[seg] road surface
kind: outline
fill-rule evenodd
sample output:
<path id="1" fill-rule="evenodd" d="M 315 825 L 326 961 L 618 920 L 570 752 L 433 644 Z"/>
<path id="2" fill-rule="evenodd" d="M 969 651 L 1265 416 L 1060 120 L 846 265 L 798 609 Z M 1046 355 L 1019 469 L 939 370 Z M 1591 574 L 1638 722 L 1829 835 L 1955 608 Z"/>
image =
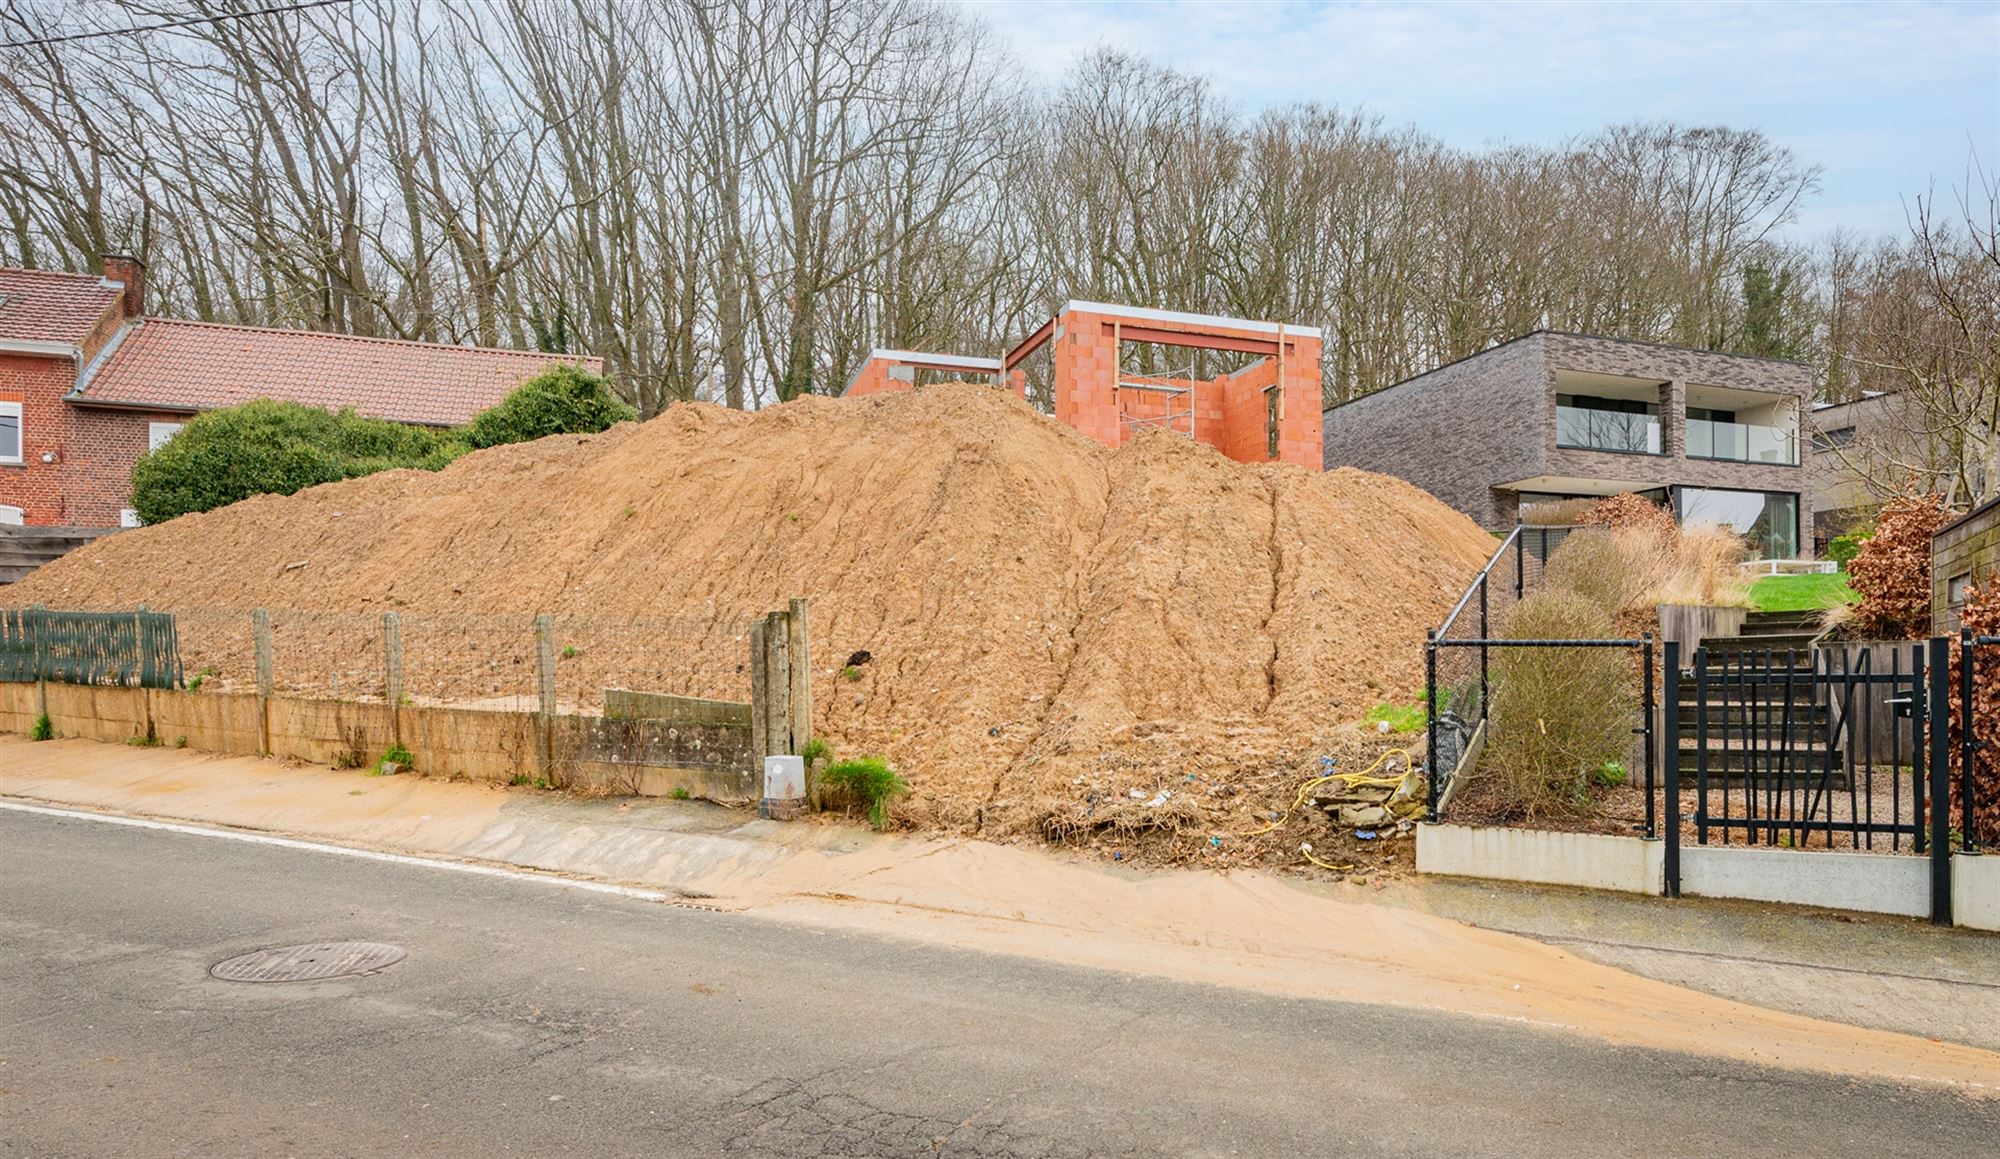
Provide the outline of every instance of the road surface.
<path id="1" fill-rule="evenodd" d="M 1859 1082 L 1623 1047 L 1491 1019 L 1281 998 L 804 927 L 526 881 L 79 819 L 0 812 L 0 1153 L 9 1156 L 350 1156 L 1757 1155 L 1804 1149 L 1823 1155 L 1978 1154 L 2000 1139 L 2000 1105 L 1930 1088 Z M 285 985 L 224 982 L 207 975 L 215 961 L 262 947 L 346 939 L 397 943 L 408 957 L 374 975 Z"/>

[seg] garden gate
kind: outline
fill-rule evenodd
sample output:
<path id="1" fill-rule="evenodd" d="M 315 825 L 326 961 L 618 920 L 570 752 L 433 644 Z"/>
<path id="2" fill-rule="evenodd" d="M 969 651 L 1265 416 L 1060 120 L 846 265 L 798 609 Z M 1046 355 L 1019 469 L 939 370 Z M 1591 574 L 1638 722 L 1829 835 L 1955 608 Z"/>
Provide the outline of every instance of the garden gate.
<path id="1" fill-rule="evenodd" d="M 1950 641 L 1941 638 L 1850 653 L 1835 649 L 1699 648 L 1684 668 L 1678 643 L 1666 645 L 1663 724 L 1666 891 L 1680 896 L 1684 843 L 1833 850 L 1928 857 L 1930 916 L 1938 925 L 1950 923 Z"/>

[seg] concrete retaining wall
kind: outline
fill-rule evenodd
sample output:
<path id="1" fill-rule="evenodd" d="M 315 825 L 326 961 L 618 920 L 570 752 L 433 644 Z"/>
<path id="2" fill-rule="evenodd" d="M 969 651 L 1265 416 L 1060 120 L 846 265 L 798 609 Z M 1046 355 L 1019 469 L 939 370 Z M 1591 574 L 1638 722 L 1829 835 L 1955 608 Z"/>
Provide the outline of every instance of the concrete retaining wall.
<path id="1" fill-rule="evenodd" d="M 1953 885 L 1953 919 L 1955 925 L 1986 930 L 2000 931 L 2000 854 L 1968 855 L 1958 854 L 1953 857 L 1952 877 Z"/>
<path id="2" fill-rule="evenodd" d="M 1659 895 L 1664 890 L 1664 843 L 1633 837 L 1508 828 L 1424 824 L 1417 830 L 1417 866 L 1420 872 L 1584 887 Z"/>
<path id="3" fill-rule="evenodd" d="M 151 736 L 162 745 L 235 755 L 267 755 L 347 768 L 373 764 L 397 739 L 411 751 L 417 773 L 506 783 L 518 775 L 636 795 L 687 795 L 726 802 L 749 801 L 757 796 L 756 767 L 746 723 L 748 707 L 715 701 L 686 720 L 662 721 L 559 715 L 550 722 L 551 768 L 543 765 L 542 720 L 537 713 L 282 697 L 261 698 L 254 694 L 46 684 L 39 688 L 57 734 L 116 744 Z M 0 682 L 0 731 L 28 734 L 39 712 L 35 683 Z"/>
<path id="4" fill-rule="evenodd" d="M 1917 856 L 1683 845 L 1681 852 L 1681 891 L 1683 895 L 1756 900 L 1924 918 L 1930 914 L 1929 858 Z"/>

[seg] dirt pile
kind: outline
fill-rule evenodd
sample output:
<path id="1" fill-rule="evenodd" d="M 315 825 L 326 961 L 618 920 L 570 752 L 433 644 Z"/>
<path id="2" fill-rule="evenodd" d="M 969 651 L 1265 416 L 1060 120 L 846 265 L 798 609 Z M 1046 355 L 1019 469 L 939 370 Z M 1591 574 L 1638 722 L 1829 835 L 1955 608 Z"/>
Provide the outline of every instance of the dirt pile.
<path id="1" fill-rule="evenodd" d="M 593 437 L 560 437 L 473 454 L 436 475 L 403 470 L 242 504 L 111 537 L 35 574 L 0 599 L 62 607 L 252 607 L 453 612 L 564 612 L 707 618 L 716 630 L 674 647 L 687 658 L 683 693 L 745 697 L 742 622 L 797 595 L 811 598 L 816 726 L 840 754 L 883 753 L 913 785 L 898 815 L 940 829 L 1128 838 L 1163 833 L 1189 848 L 1249 827 L 1288 803 L 1301 774 L 1375 703 L 1420 697 L 1422 628 L 1436 622 L 1492 549 L 1490 536 L 1425 493 L 1387 476 L 1234 463 L 1183 438 L 1158 432 L 1114 453 L 988 387 L 949 386 L 855 400 L 808 398 L 752 415 L 694 404 Z M 864 649 L 872 662 L 844 676 L 844 659 Z"/>

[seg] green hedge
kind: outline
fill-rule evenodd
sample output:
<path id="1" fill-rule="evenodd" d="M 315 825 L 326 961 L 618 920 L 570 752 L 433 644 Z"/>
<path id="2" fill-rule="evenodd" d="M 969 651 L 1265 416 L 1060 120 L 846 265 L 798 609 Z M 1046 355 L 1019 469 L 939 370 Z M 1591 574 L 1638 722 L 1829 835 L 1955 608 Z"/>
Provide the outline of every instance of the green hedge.
<path id="1" fill-rule="evenodd" d="M 601 377 L 572 366 L 556 366 L 521 386 L 499 404 L 475 416 L 466 430 L 467 441 L 476 449 L 536 439 L 556 434 L 597 432 L 636 417 L 636 412 L 616 396 Z"/>
<path id="2" fill-rule="evenodd" d="M 590 433 L 635 416 L 598 375 L 561 365 L 530 380 L 464 428 L 445 430 L 419 427 L 287 402 L 257 401 L 196 415 L 169 441 L 137 462 L 133 474 L 133 507 L 147 525 L 219 507 L 259 494 L 291 494 L 303 488 L 395 468 L 440 469 L 468 450 L 563 433 Z"/>

